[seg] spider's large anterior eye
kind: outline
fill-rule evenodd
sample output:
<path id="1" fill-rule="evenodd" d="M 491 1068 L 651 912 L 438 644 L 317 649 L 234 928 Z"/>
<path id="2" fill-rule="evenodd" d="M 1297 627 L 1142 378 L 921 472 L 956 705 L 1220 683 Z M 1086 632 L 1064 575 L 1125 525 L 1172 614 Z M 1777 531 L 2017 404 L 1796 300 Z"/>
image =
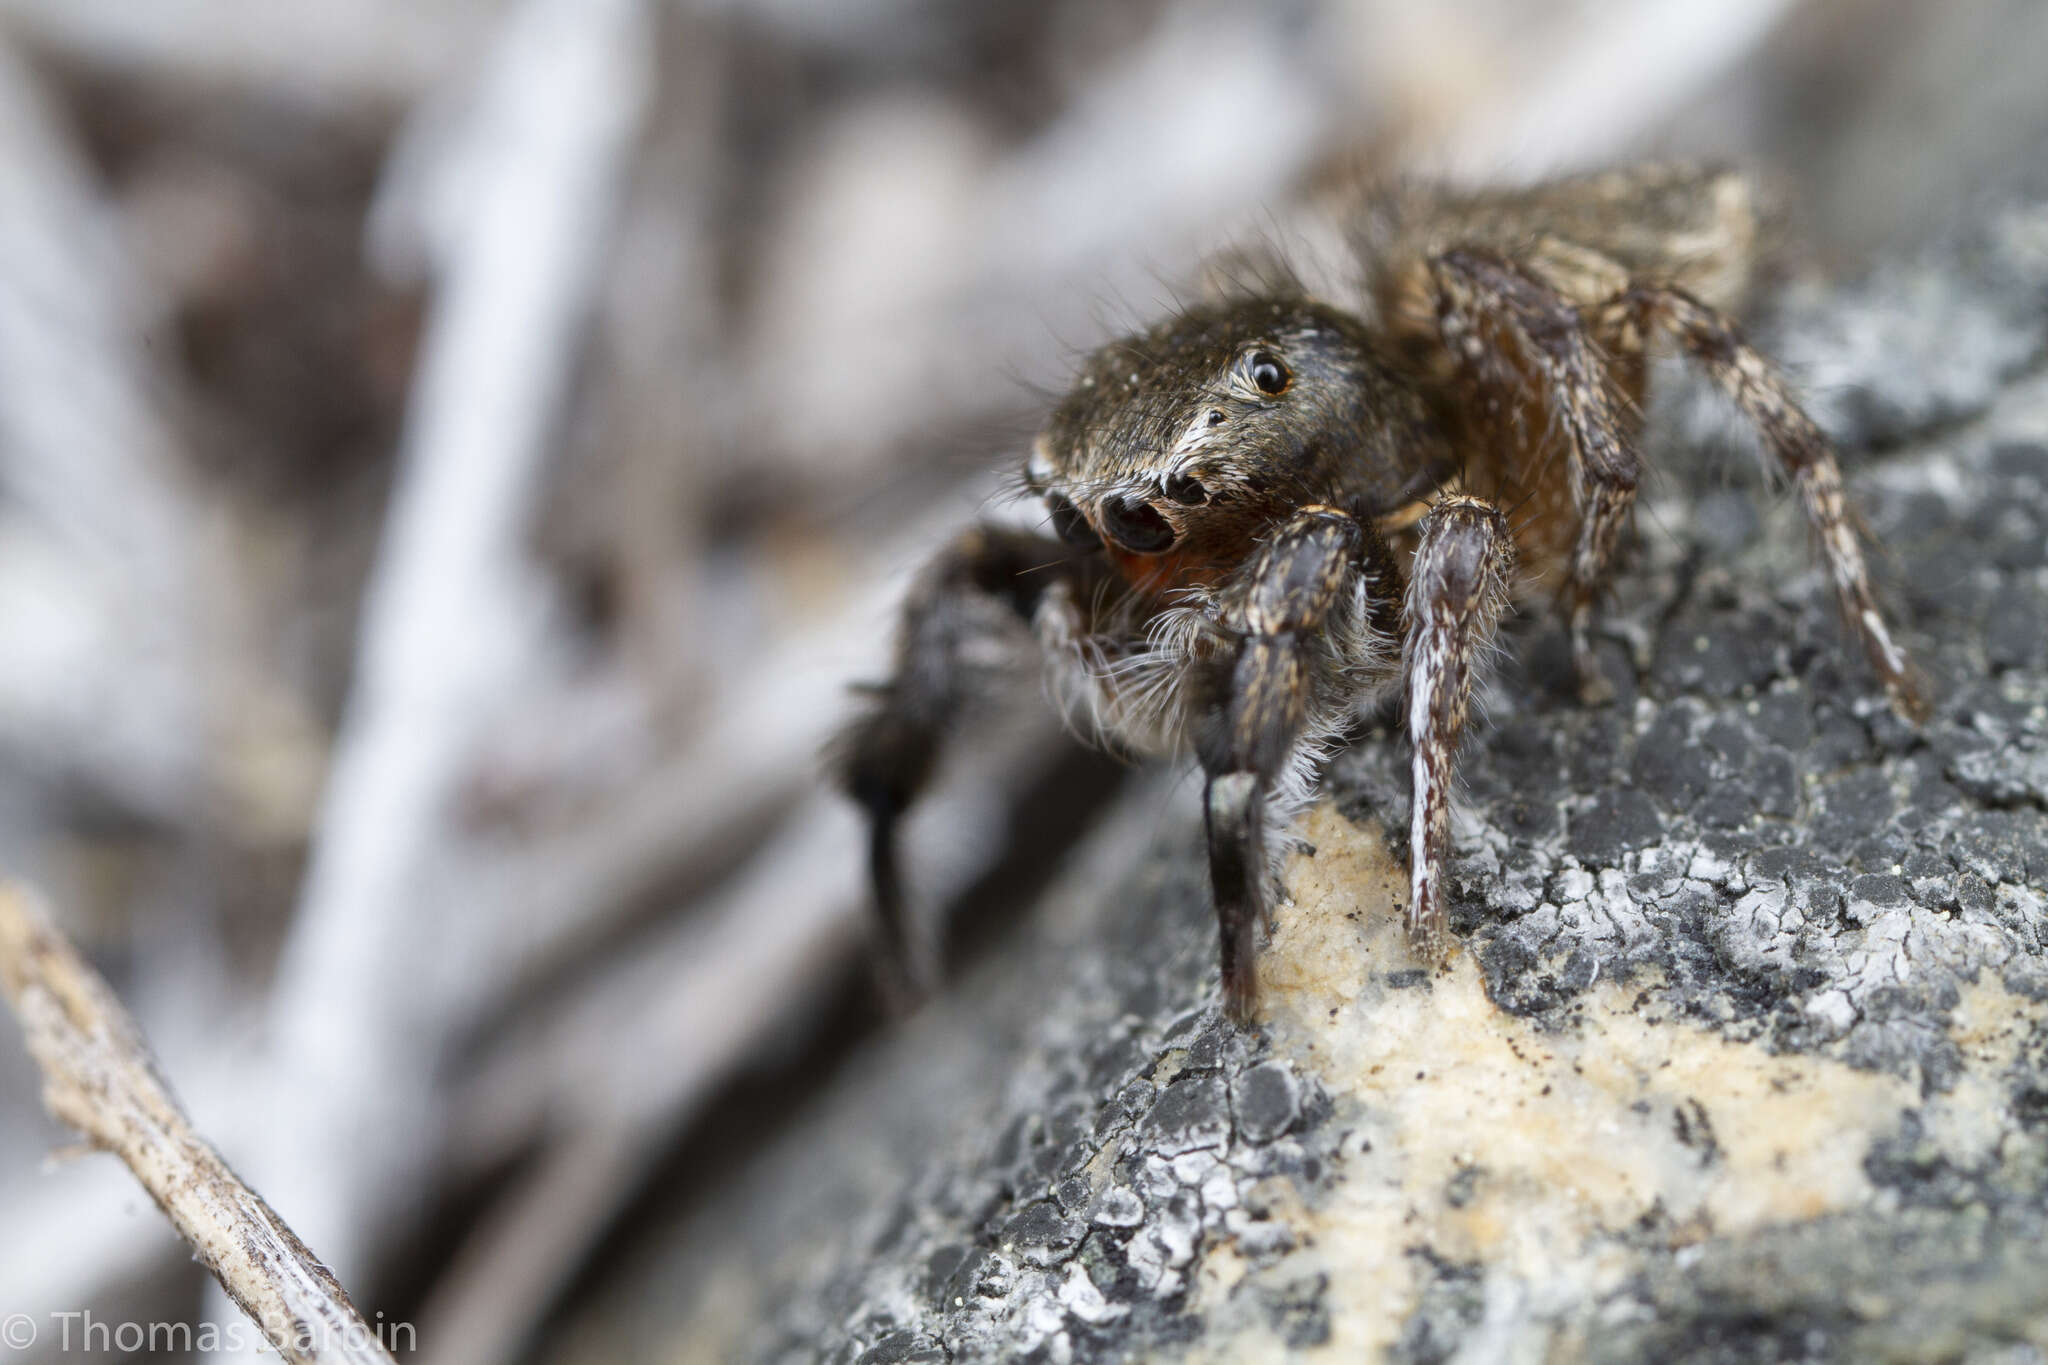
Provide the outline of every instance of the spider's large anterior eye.
<path id="1" fill-rule="evenodd" d="M 1100 543 L 1095 533 L 1077 507 L 1069 499 L 1058 493 L 1049 493 L 1045 499 L 1054 532 L 1067 544 L 1082 548 L 1096 548 Z"/>
<path id="2" fill-rule="evenodd" d="M 1291 382 L 1292 374 L 1281 359 L 1270 351 L 1262 350 L 1253 353 L 1248 362 L 1248 372 L 1253 384 L 1264 394 L 1277 395 L 1285 391 Z"/>

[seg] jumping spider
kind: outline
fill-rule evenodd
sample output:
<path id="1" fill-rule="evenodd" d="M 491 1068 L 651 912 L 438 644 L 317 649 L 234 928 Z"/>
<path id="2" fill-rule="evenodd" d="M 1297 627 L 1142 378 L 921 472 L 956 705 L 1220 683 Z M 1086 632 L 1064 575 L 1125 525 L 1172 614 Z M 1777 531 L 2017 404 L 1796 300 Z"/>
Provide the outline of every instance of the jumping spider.
<path id="1" fill-rule="evenodd" d="M 1755 278 L 1760 215 L 1749 183 L 1728 171 L 1658 165 L 1492 193 L 1408 184 L 1367 194 L 1349 222 L 1361 285 L 1344 305 L 1322 301 L 1270 269 L 1093 353 L 1031 450 L 1022 482 L 1045 506 L 1049 535 L 981 525 L 961 536 L 929 568 L 906 603 L 893 680 L 844 737 L 840 778 L 871 818 L 873 883 L 885 948 L 902 961 L 906 945 L 894 830 L 975 691 L 976 652 L 991 632 L 1030 630 L 1044 650 L 1055 694 L 1077 727 L 1142 754 L 1193 750 L 1205 776 L 1206 829 L 1227 1009 L 1245 1022 L 1258 1004 L 1254 945 L 1275 881 L 1268 850 L 1314 785 L 1319 761 L 1350 724 L 1403 693 L 1413 772 L 1407 926 L 1419 949 L 1441 953 L 1451 773 L 1476 669 L 1513 597 L 1549 583 L 1566 617 L 1579 694 L 1591 704 L 1609 695 L 1591 643 L 1594 609 L 1636 495 L 1647 352 L 1668 343 L 1727 395 L 1796 488 L 1846 619 L 1899 714 L 1920 718 L 1920 690 L 1875 601 L 1834 452 L 1770 363 L 1729 319 Z"/>

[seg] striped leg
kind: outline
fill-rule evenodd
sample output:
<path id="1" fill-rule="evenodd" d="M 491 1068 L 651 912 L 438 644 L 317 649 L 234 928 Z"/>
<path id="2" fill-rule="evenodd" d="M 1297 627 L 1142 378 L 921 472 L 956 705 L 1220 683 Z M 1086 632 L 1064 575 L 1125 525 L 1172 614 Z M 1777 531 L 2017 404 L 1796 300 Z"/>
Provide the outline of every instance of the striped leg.
<path id="1" fill-rule="evenodd" d="M 1404 665 L 1413 778 L 1410 845 L 1412 887 L 1407 921 L 1412 941 L 1427 954 L 1441 952 L 1446 930 L 1443 879 L 1448 852 L 1449 808 L 1457 747 L 1469 707 L 1475 661 L 1490 640 L 1509 598 L 1516 551 L 1504 516 L 1494 505 L 1476 497 L 1445 498 L 1424 518 L 1409 581 Z"/>
<path id="2" fill-rule="evenodd" d="M 1923 722 L 1927 713 L 1921 682 L 1907 655 L 1893 639 L 1875 599 L 1862 550 L 1857 521 L 1845 495 L 1840 469 L 1831 443 L 1797 403 L 1777 367 L 1747 343 L 1732 320 L 1676 288 L 1647 286 L 1630 289 L 1616 305 L 1642 329 L 1668 334 L 1734 402 L 1761 437 L 1770 454 L 1793 480 L 1818 543 L 1847 626 L 1860 640 L 1896 712 L 1910 722 Z"/>

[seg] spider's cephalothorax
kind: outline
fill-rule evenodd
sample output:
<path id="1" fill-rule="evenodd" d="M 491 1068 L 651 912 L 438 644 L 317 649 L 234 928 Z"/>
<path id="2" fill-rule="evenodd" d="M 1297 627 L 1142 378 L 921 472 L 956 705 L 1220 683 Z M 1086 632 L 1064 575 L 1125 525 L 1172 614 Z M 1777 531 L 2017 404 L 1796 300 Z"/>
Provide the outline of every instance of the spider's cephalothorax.
<path id="1" fill-rule="evenodd" d="M 1130 583 L 1154 594 L 1165 587 L 1216 586 L 1238 567 L 1266 534 L 1304 504 L 1356 499 L 1368 517 L 1421 495 L 1440 476 L 1445 447 L 1432 432 L 1424 403 L 1375 353 L 1370 334 L 1355 317 L 1300 297 L 1250 297 L 1197 306 L 1147 333 L 1104 348 L 1090 358 L 1070 394 L 1055 411 L 1026 468 L 1027 483 L 1046 500 L 1053 527 L 1083 549 L 1101 546 Z"/>
<path id="2" fill-rule="evenodd" d="M 1201 765 L 1226 1004 L 1241 1021 L 1256 1008 L 1255 935 L 1270 902 L 1272 832 L 1308 792 L 1325 746 L 1354 720 L 1400 694 L 1413 754 L 1409 930 L 1426 951 L 1442 947 L 1451 770 L 1478 663 L 1516 591 L 1547 582 L 1565 609 L 1581 695 L 1596 702 L 1608 693 L 1591 645 L 1592 613 L 1634 498 L 1640 466 L 1637 420 L 1650 346 L 1662 342 L 1690 359 L 1735 402 L 1799 493 L 1845 615 L 1900 713 L 1918 718 L 1917 686 L 1875 603 L 1833 451 L 1769 362 L 1747 344 L 1725 313 L 1747 290 L 1758 226 L 1747 184 L 1727 172 L 1652 166 L 1489 195 L 1411 186 L 1367 196 L 1353 220 L 1365 285 L 1344 306 L 1311 298 L 1292 283 L 1230 290 L 1093 353 L 1033 448 L 1023 478 L 1046 512 L 1046 534 L 976 526 L 939 557 L 907 603 L 896 677 L 848 732 L 839 759 L 845 784 L 871 815 L 874 883 L 887 956 L 907 962 L 893 830 L 976 691 L 975 647 L 989 632 L 1030 631 L 1042 645 L 1056 696 L 1078 727 L 1141 753 L 1192 750 Z"/>

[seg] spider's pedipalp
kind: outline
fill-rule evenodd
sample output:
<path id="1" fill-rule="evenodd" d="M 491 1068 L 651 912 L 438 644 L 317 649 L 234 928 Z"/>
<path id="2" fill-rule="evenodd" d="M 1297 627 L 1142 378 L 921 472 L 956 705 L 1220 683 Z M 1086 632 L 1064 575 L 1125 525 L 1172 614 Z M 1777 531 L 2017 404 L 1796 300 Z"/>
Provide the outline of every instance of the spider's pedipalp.
<path id="1" fill-rule="evenodd" d="M 877 934 L 876 971 L 885 995 L 900 1008 L 916 1002 L 933 984 L 936 952 L 911 929 L 897 849 L 899 823 L 931 778 L 947 739 L 961 726 L 986 686 L 987 659 L 1010 653 L 1004 646 L 1018 644 L 1048 591 L 1073 592 L 1099 575 L 1100 559 L 1077 555 L 1058 539 L 982 524 L 957 537 L 922 574 L 905 607 L 896 646 L 893 679 L 875 691 L 875 704 L 852 721 L 833 743 L 830 760 L 841 786 L 865 812 L 869 827 L 869 872 Z"/>

